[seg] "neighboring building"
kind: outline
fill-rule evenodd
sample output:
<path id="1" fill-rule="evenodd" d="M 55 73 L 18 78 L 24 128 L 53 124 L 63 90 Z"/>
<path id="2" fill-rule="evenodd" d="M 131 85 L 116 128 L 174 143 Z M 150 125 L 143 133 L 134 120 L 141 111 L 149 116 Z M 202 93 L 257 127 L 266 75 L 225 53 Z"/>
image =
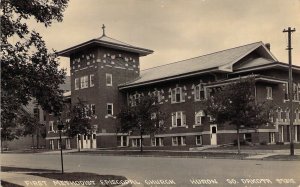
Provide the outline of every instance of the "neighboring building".
<path id="1" fill-rule="evenodd" d="M 12 141 L 5 141 L 4 144 L 5 148 L 9 150 L 14 150 L 27 149 L 36 148 L 38 144 L 39 148 L 45 148 L 46 146 L 46 141 L 45 137 L 43 137 L 44 132 L 42 132 L 47 124 L 48 127 L 48 113 L 44 111 L 34 98 L 27 105 L 23 107 L 24 111 L 25 112 L 29 115 L 35 117 L 42 126 L 40 130 L 39 128 L 39 133 L 35 133 L 34 135 L 30 135 L 23 137 L 19 137 L 19 139 L 16 139 Z M 70 92 L 70 76 L 66 76 L 65 83 L 60 85 L 60 89 L 64 91 L 65 92 Z M 37 134 L 39 134 L 39 136 L 37 139 Z"/>
<path id="2" fill-rule="evenodd" d="M 270 51 L 269 45 L 258 42 L 213 53 L 140 71 L 139 57 L 145 56 L 154 52 L 151 50 L 133 46 L 108 37 L 104 33 L 101 37 L 77 45 L 59 52 L 59 55 L 70 58 L 71 76 L 71 92 L 70 103 L 76 103 L 78 97 L 87 103 L 95 115 L 92 120 L 94 132 L 88 136 L 77 136 L 76 141 L 64 136 L 65 140 L 71 142 L 69 147 L 74 148 L 78 147 L 77 138 L 80 139 L 80 148 L 89 148 L 135 146 L 139 146 L 140 142 L 139 136 L 116 133 L 117 120 L 116 115 L 123 106 L 135 104 L 136 99 L 150 93 L 156 94 L 164 112 L 169 113 L 172 117 L 165 122 L 169 129 L 162 134 L 158 134 L 152 139 L 146 135 L 143 142 L 145 146 L 185 146 L 216 145 L 232 143 L 236 138 L 236 130 L 231 126 L 221 126 L 217 124 L 211 124 L 209 117 L 205 116 L 203 109 L 203 101 L 210 93 L 215 91 L 227 82 L 234 81 L 239 77 L 254 75 L 256 82 L 255 96 L 258 101 L 270 100 L 279 107 L 274 111 L 270 111 L 273 124 L 262 126 L 257 129 L 245 129 L 241 131 L 245 140 L 255 143 L 268 142 L 266 143 L 289 142 L 289 115 L 293 115 L 295 132 L 293 136 L 296 142 L 300 142 L 300 121 L 299 117 L 300 107 L 300 67 L 294 65 L 293 72 L 295 93 L 294 100 L 294 110 L 290 112 L 288 108 L 287 92 L 288 64 L 279 62 Z M 57 134 L 48 133 L 48 147 L 55 149 Z M 53 127 L 50 122 L 48 129 Z"/>

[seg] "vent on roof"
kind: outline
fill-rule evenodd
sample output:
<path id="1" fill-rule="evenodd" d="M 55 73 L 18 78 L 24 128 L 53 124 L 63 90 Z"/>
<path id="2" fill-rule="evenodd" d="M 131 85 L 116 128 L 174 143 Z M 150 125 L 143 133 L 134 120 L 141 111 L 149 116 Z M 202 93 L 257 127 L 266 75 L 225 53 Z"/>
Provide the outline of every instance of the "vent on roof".
<path id="1" fill-rule="evenodd" d="M 271 48 L 270 43 L 266 43 L 265 45 L 268 50 L 270 51 L 270 46 Z"/>

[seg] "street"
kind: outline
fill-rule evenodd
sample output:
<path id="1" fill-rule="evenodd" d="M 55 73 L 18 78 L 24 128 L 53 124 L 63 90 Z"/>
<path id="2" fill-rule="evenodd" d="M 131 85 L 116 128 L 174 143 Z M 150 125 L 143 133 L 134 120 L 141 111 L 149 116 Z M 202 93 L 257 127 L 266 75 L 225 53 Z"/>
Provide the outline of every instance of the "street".
<path id="1" fill-rule="evenodd" d="M 139 157 L 117 156 L 79 155 L 66 154 L 64 157 L 64 167 L 66 172 L 87 172 L 96 173 L 104 175 L 121 175 L 142 184 L 136 186 L 246 186 L 262 186 L 300 186 L 300 163 L 297 161 L 272 161 L 250 160 L 218 159 L 182 158 L 152 157 Z M 60 154 L 1 154 L 1 166 L 9 166 L 60 170 Z M 166 185 L 168 181 L 170 185 Z"/>

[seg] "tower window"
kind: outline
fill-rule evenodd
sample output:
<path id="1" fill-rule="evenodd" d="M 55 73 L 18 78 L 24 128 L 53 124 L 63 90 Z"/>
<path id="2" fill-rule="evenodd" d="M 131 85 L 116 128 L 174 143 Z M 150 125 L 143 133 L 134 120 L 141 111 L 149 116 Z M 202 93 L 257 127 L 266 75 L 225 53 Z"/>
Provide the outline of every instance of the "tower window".
<path id="1" fill-rule="evenodd" d="M 81 79 L 81 89 L 86 88 L 88 88 L 88 76 L 84 76 L 82 77 L 81 77 L 80 81 Z"/>
<path id="2" fill-rule="evenodd" d="M 112 74 L 108 74 L 107 72 L 106 77 L 106 86 L 112 86 Z"/>
<path id="3" fill-rule="evenodd" d="M 79 78 L 75 78 L 75 90 L 77 90 L 81 87 L 80 86 Z"/>
<path id="4" fill-rule="evenodd" d="M 109 115 L 113 115 L 113 104 L 112 103 L 108 103 L 107 106 L 107 114 Z"/>
<path id="5" fill-rule="evenodd" d="M 93 87 L 94 85 L 94 74 L 90 74 L 90 87 Z"/>

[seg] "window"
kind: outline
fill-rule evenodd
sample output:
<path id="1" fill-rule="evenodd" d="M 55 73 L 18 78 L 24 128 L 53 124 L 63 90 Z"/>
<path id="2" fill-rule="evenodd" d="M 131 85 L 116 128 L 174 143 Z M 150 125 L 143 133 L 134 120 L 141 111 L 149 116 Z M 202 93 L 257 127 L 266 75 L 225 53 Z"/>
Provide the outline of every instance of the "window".
<path id="1" fill-rule="evenodd" d="M 53 132 L 54 130 L 53 125 L 53 121 L 49 121 L 49 132 Z"/>
<path id="2" fill-rule="evenodd" d="M 267 91 L 267 99 L 272 100 L 272 87 L 266 87 Z"/>
<path id="3" fill-rule="evenodd" d="M 183 94 L 182 89 L 181 87 L 177 87 L 177 88 L 172 89 L 171 94 L 171 103 L 185 102 L 183 101 L 185 101 L 184 92 Z"/>
<path id="4" fill-rule="evenodd" d="M 90 87 L 93 87 L 94 85 L 94 74 L 91 74 L 90 77 Z"/>
<path id="5" fill-rule="evenodd" d="M 296 109 L 295 112 L 295 122 L 299 122 L 299 116 L 300 118 L 299 113 L 299 109 Z"/>
<path id="6" fill-rule="evenodd" d="M 113 115 L 113 104 L 109 103 L 107 105 L 107 114 L 109 115 Z"/>
<path id="7" fill-rule="evenodd" d="M 107 72 L 106 77 L 106 86 L 112 86 L 112 74 L 108 74 Z"/>
<path id="8" fill-rule="evenodd" d="M 136 138 L 132 139 L 132 146 L 135 147 L 140 147 L 141 143 L 141 139 L 139 138 Z"/>
<path id="9" fill-rule="evenodd" d="M 163 146 L 163 138 L 161 137 L 157 137 L 155 138 L 151 138 L 151 146 Z"/>
<path id="10" fill-rule="evenodd" d="M 269 114 L 269 120 L 270 122 L 274 122 L 274 120 L 273 111 L 270 111 Z"/>
<path id="11" fill-rule="evenodd" d="M 271 143 L 275 143 L 275 133 L 274 132 L 270 132 L 269 135 L 269 142 Z"/>
<path id="12" fill-rule="evenodd" d="M 53 139 L 49 141 L 50 149 L 53 150 L 54 150 L 54 140 Z"/>
<path id="13" fill-rule="evenodd" d="M 202 145 L 202 135 L 197 135 L 196 138 L 196 145 Z"/>
<path id="14" fill-rule="evenodd" d="M 81 87 L 80 86 L 79 78 L 75 78 L 75 90 L 77 90 Z"/>
<path id="15" fill-rule="evenodd" d="M 175 136 L 177 137 L 172 137 L 172 146 L 182 146 L 187 144 L 185 142 L 186 138 L 185 136 Z"/>
<path id="16" fill-rule="evenodd" d="M 153 94 L 157 97 L 157 101 L 158 103 L 162 102 L 162 92 L 160 91 L 154 91 Z"/>
<path id="17" fill-rule="evenodd" d="M 203 124 L 205 120 L 205 116 L 204 111 L 200 110 L 197 114 L 196 112 L 195 119 L 195 124 L 198 125 L 202 125 Z"/>
<path id="18" fill-rule="evenodd" d="M 282 117 L 283 113 L 281 109 L 278 109 L 277 112 L 278 116 L 277 120 L 278 122 L 282 122 L 283 117 L 282 119 Z"/>
<path id="19" fill-rule="evenodd" d="M 172 115 L 172 125 L 173 127 L 177 127 L 186 126 L 186 116 L 185 112 L 181 111 L 177 112 L 173 112 Z"/>
<path id="20" fill-rule="evenodd" d="M 121 147 L 125 147 L 128 146 L 127 137 L 128 136 L 117 136 L 117 145 Z"/>
<path id="21" fill-rule="evenodd" d="M 194 87 L 196 88 L 194 89 L 195 93 L 194 95 L 195 101 L 199 101 L 204 99 L 205 98 L 205 94 L 203 84 L 200 84 Z"/>
<path id="22" fill-rule="evenodd" d="M 91 104 L 91 109 L 90 107 L 91 111 L 91 115 L 95 115 L 95 104 Z"/>
<path id="23" fill-rule="evenodd" d="M 81 89 L 88 88 L 88 76 L 84 76 L 80 78 L 81 82 Z"/>
<path id="24" fill-rule="evenodd" d="M 290 115 L 289 109 L 286 109 L 286 114 L 285 118 L 286 116 L 285 122 L 289 122 L 290 121 L 290 117 L 289 113 Z"/>

